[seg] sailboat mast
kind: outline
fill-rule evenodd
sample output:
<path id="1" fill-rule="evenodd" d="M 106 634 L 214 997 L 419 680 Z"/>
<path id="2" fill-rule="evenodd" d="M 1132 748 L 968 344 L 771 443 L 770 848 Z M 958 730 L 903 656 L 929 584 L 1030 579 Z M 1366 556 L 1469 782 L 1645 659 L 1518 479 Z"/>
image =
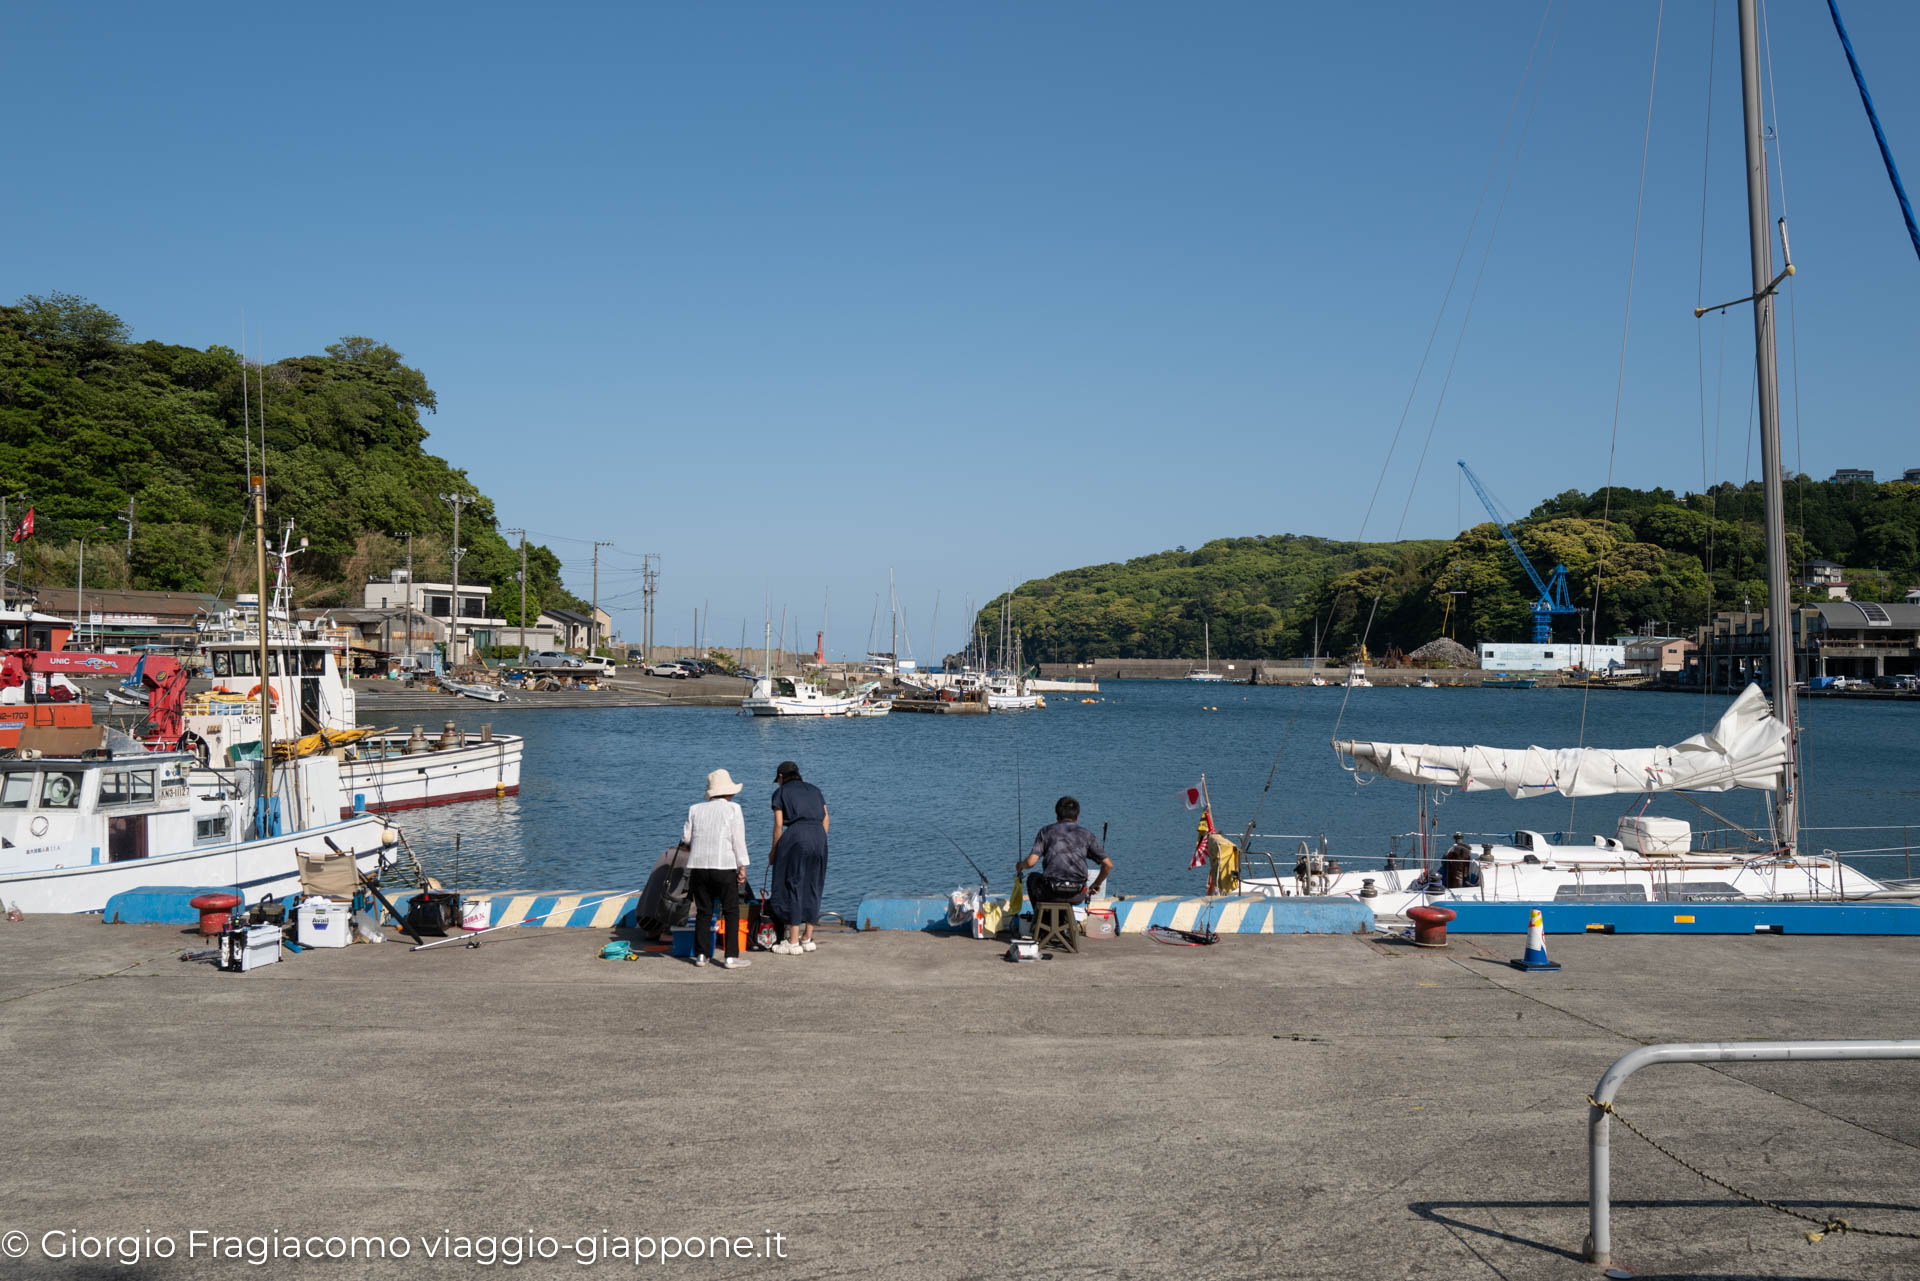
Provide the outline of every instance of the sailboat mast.
<path id="1" fill-rule="evenodd" d="M 1775 715 L 1790 729 L 1781 783 L 1774 796 L 1775 839 L 1785 848 L 1797 847 L 1799 774 L 1794 691 L 1792 604 L 1788 581 L 1783 478 L 1780 444 L 1774 299 L 1770 287 L 1773 277 L 1768 182 L 1761 102 L 1761 85 L 1755 0 L 1738 0 L 1750 241 L 1754 302 L 1754 317 L 1770 622 L 1772 699 Z"/>

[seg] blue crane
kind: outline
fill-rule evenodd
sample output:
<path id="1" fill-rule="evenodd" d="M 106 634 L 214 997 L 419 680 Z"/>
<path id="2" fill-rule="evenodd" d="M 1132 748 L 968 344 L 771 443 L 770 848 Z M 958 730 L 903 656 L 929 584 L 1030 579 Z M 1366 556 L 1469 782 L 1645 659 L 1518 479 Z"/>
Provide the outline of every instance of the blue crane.
<path id="1" fill-rule="evenodd" d="M 1572 614 L 1578 611 L 1570 603 L 1567 588 L 1567 572 L 1564 565 L 1556 565 L 1547 579 L 1543 580 L 1523 550 L 1507 520 L 1503 519 L 1493 498 L 1463 459 L 1458 464 L 1539 594 L 1530 609 L 1532 620 L 1532 644 L 1548 644 L 1552 643 L 1552 619 L 1554 615 Z"/>

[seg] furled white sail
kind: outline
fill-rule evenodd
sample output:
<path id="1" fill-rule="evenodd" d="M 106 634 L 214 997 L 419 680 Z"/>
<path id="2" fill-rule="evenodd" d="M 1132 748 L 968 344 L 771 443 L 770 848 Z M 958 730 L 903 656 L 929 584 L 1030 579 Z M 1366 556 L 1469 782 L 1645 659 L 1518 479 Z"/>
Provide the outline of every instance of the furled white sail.
<path id="1" fill-rule="evenodd" d="M 1431 784 L 1468 791 L 1504 790 L 1515 799 L 1552 793 L 1575 797 L 1677 790 L 1775 789 L 1787 757 L 1788 728 L 1775 717 L 1758 685 L 1749 685 L 1711 730 L 1669 747 L 1638 748 L 1510 749 L 1488 747 L 1342 741 L 1332 744 L 1338 756 L 1351 757 L 1358 770 L 1404 781 Z"/>

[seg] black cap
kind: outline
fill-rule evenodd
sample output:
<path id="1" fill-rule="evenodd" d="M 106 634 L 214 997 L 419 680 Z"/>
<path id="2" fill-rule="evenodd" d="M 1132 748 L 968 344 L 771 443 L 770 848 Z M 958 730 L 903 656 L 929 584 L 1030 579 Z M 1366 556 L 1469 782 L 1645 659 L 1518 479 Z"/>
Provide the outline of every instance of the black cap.
<path id="1" fill-rule="evenodd" d="M 792 780 L 798 780 L 800 776 L 799 768 L 795 762 L 788 760 L 780 763 L 776 770 L 776 782 L 782 782 Z"/>

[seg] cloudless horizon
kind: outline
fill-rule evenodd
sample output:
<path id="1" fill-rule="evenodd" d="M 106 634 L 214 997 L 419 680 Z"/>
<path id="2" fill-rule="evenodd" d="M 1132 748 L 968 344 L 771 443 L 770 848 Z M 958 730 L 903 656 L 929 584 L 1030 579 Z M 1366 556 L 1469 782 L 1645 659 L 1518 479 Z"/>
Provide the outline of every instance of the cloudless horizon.
<path id="1" fill-rule="evenodd" d="M 961 646 L 966 614 L 1013 582 L 1228 536 L 1447 537 L 1482 518 L 1453 461 L 1464 457 L 1510 509 L 1607 483 L 1656 21 L 1660 44 L 1612 483 L 1684 491 L 1755 478 L 1750 313 L 1691 314 L 1750 292 L 1734 3 L 1476 4 L 814 4 L 398 7 L 363 17 L 229 5 L 20 10 L 11 20 L 0 93 L 15 124 L 0 300 L 66 290 L 114 310 L 142 340 L 239 346 L 279 360 L 359 333 L 394 346 L 439 396 L 427 443 L 564 560 L 570 588 L 588 594 L 592 540 L 604 540 L 600 597 L 630 640 L 638 636 L 640 553 L 662 556 L 657 641 L 688 643 L 695 609 L 711 608 L 710 642 L 758 644 L 767 604 L 807 649 L 831 591 L 830 652 L 859 653 L 893 570 L 922 661 Z M 1911 408 L 1920 270 L 1824 4 L 1768 5 L 1774 216 L 1789 215 L 1797 274 L 1779 309 L 1785 459 L 1790 472 L 1920 467 Z M 1842 6 L 1896 159 L 1920 180 L 1920 6 L 1848 0 Z M 1458 261 L 1458 274 L 1421 381 L 1413 381 Z"/>

